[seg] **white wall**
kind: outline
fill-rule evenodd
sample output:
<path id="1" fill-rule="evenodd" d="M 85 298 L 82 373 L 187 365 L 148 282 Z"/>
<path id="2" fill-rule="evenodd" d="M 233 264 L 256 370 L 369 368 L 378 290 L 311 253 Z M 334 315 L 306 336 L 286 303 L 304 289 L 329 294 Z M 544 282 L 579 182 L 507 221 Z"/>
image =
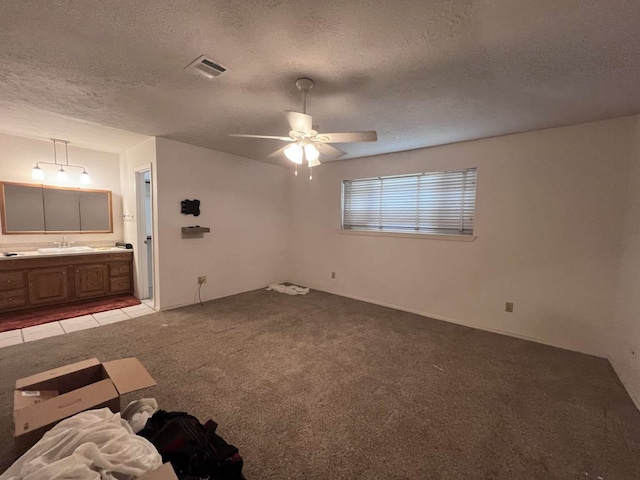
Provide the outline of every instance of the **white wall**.
<path id="1" fill-rule="evenodd" d="M 113 234 L 67 234 L 68 240 L 81 244 L 99 244 L 112 245 L 123 238 L 122 207 L 119 160 L 117 154 L 76 147 L 72 143 L 69 147 L 69 163 L 84 166 L 91 176 L 91 183 L 86 188 L 112 190 L 113 218 Z M 53 162 L 53 142 L 0 134 L 0 181 L 36 184 L 41 183 L 31 178 L 32 169 L 37 161 Z M 0 232 L 0 243 L 3 249 L 10 247 L 27 248 L 59 241 L 63 235 L 54 234 L 2 235 Z M 55 180 L 56 166 L 41 166 L 46 176 L 42 183 L 49 185 L 77 187 L 84 188 L 79 182 L 80 169 L 68 169 L 69 180 L 63 184 Z M 57 144 L 58 162 L 65 163 L 64 145 Z"/>
<path id="2" fill-rule="evenodd" d="M 318 289 L 372 301 L 479 328 L 501 332 L 596 355 L 606 355 L 607 348 L 601 338 L 611 326 L 625 196 L 625 187 L 635 118 L 629 117 L 615 120 L 481 140 L 407 152 L 325 164 L 315 170 L 311 183 L 304 175 L 292 178 L 290 281 Z M 478 183 L 475 242 L 353 235 L 340 233 L 341 180 L 458 168 L 478 166 Z M 504 313 L 505 301 L 515 302 L 514 313 Z M 336 271 L 336 278 L 331 280 L 330 271 Z"/>
<path id="3" fill-rule="evenodd" d="M 156 141 L 157 171 L 158 242 L 160 250 L 159 267 L 159 300 L 161 309 L 194 303 L 198 276 L 207 276 L 207 282 L 202 289 L 202 299 L 207 300 L 263 287 L 274 282 L 281 282 L 287 280 L 288 204 L 287 178 L 289 171 L 280 167 L 157 137 Z M 185 199 L 199 199 L 201 203 L 201 216 L 181 215 L 180 202 Z M 209 226 L 212 232 L 196 236 L 182 235 L 181 227 L 191 225 Z"/>
<path id="4" fill-rule="evenodd" d="M 134 292 L 143 299 L 146 295 L 141 295 L 138 274 L 139 261 L 146 262 L 146 248 L 138 236 L 138 221 L 136 207 L 136 171 L 145 168 L 150 168 L 153 177 L 152 207 L 154 219 L 154 228 L 157 233 L 157 186 L 155 178 L 157 168 L 156 159 L 156 138 L 151 138 L 119 155 L 121 172 L 124 222 L 124 240 L 134 246 Z M 157 235 L 153 235 L 155 264 L 157 266 L 159 253 Z M 153 293 L 157 293 L 157 274 Z M 158 305 L 158 297 L 155 304 Z"/>
<path id="5" fill-rule="evenodd" d="M 610 357 L 613 365 L 640 409 L 640 117 L 636 117 L 635 140 L 635 148 L 629 178 L 626 214 L 623 243 L 621 251 L 618 290 L 615 313 L 615 320 L 610 347 Z"/>

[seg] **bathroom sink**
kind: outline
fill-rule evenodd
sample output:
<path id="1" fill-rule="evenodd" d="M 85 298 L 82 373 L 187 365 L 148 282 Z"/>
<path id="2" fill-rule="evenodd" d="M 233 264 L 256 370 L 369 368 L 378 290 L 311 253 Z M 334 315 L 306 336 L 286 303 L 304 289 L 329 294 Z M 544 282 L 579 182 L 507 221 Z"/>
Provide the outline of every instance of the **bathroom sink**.
<path id="1" fill-rule="evenodd" d="M 94 251 L 94 249 L 90 247 L 86 246 L 75 246 L 71 247 L 57 247 L 41 248 L 37 249 L 37 252 L 43 254 L 58 254 L 83 252 Z"/>

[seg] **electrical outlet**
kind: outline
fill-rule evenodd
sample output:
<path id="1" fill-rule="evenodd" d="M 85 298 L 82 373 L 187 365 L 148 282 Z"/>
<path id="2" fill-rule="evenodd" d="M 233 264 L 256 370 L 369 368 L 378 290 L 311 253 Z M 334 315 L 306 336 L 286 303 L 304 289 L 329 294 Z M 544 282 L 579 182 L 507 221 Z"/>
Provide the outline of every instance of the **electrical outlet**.
<path id="1" fill-rule="evenodd" d="M 206 276 L 199 276 L 197 279 L 197 281 L 198 285 L 205 284 L 206 282 Z"/>
<path id="2" fill-rule="evenodd" d="M 336 278 L 336 276 L 335 272 L 331 272 L 331 278 L 334 279 Z"/>
<path id="3" fill-rule="evenodd" d="M 505 305 L 505 312 L 509 312 L 510 313 L 514 311 L 514 304 L 511 302 L 506 302 Z"/>

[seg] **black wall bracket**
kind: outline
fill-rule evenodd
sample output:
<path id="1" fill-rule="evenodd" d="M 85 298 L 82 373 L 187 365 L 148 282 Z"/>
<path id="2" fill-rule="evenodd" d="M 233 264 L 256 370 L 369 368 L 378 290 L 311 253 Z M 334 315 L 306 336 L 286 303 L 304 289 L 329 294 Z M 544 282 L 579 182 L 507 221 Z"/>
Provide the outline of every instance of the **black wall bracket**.
<path id="1" fill-rule="evenodd" d="M 181 202 L 181 213 L 187 215 L 191 214 L 195 216 L 200 216 L 200 200 L 196 199 L 192 200 L 186 199 Z"/>

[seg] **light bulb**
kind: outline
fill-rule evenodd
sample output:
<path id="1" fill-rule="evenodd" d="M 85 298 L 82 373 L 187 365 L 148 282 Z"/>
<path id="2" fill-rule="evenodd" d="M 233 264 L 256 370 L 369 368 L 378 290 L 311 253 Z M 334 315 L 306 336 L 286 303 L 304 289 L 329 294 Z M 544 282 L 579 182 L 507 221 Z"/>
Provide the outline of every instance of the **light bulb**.
<path id="1" fill-rule="evenodd" d="M 32 179 L 37 180 L 43 180 L 45 176 L 43 170 L 37 165 L 33 168 L 32 173 Z"/>
<path id="2" fill-rule="evenodd" d="M 90 177 L 87 171 L 83 171 L 80 177 L 80 182 L 83 184 L 90 184 Z"/>
<path id="3" fill-rule="evenodd" d="M 318 150 L 313 144 L 309 143 L 304 146 L 306 160 L 310 162 L 317 159 L 319 156 L 319 152 Z"/>
<path id="4" fill-rule="evenodd" d="M 284 151 L 286 157 L 291 161 L 297 164 L 302 164 L 303 150 L 301 146 L 297 143 L 293 143 L 287 147 Z"/>
<path id="5" fill-rule="evenodd" d="M 67 174 L 65 170 L 61 167 L 57 174 L 57 180 L 63 182 L 67 180 Z"/>

